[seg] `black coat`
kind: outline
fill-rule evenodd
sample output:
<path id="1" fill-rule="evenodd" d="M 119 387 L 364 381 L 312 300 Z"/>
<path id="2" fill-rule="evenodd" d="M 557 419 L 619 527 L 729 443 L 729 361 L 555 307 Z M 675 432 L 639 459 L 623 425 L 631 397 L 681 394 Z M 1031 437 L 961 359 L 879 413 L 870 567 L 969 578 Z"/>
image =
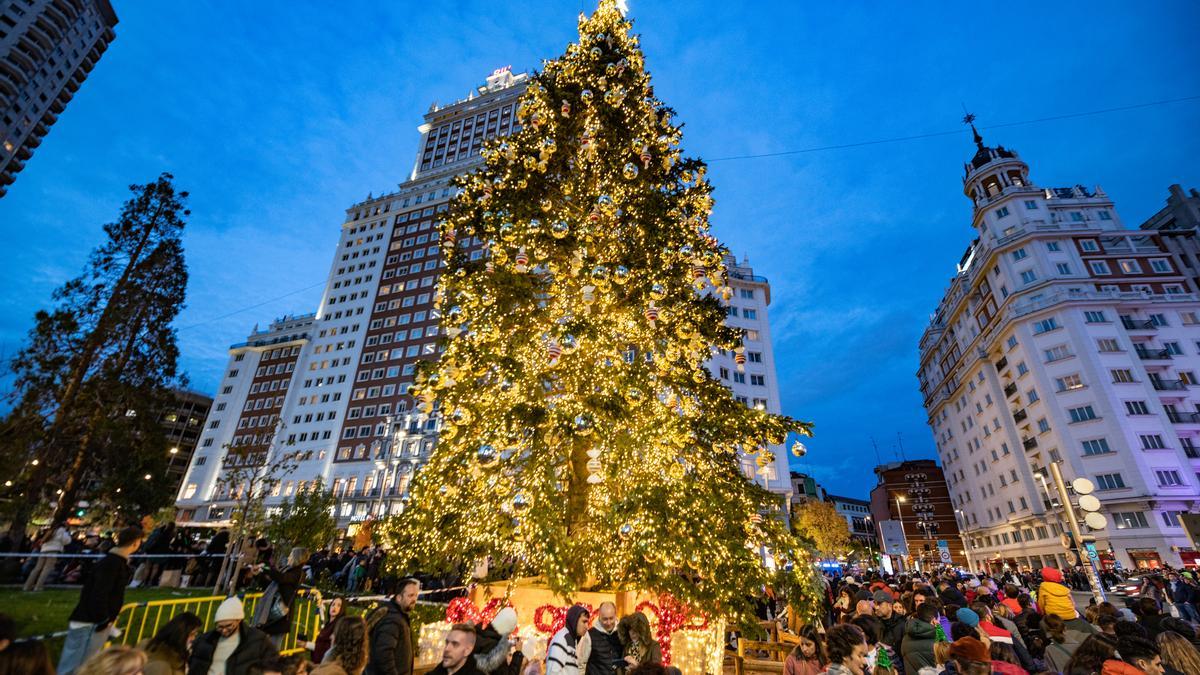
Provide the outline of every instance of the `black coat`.
<path id="1" fill-rule="evenodd" d="M 272 622 L 265 622 L 259 628 L 269 635 L 276 635 L 285 634 L 290 631 L 295 599 L 301 586 L 303 578 L 303 566 L 293 566 L 280 571 L 273 568 L 266 568 L 265 571 L 268 576 L 277 586 L 280 601 L 288 608 L 288 612 L 278 619 Z"/>
<path id="2" fill-rule="evenodd" d="M 265 633 L 242 622 L 240 629 L 240 640 L 238 646 L 226 661 L 226 675 L 246 675 L 252 667 L 263 661 L 278 658 L 278 651 Z M 216 646 L 221 635 L 214 630 L 199 636 L 194 642 L 187 672 L 207 674 L 211 666 Z"/>
<path id="3" fill-rule="evenodd" d="M 371 628 L 369 642 L 369 661 L 363 675 L 410 675 L 413 671 L 414 653 L 410 623 L 408 616 L 394 600 L 390 600 L 378 610 L 386 612 Z M 475 670 L 474 662 L 472 658 L 469 662 L 471 672 Z"/>
<path id="4" fill-rule="evenodd" d="M 591 651 L 586 666 L 586 675 L 615 675 L 617 662 L 622 660 L 623 654 L 623 648 L 616 630 L 606 633 L 597 627 L 591 627 L 588 632 L 591 640 Z"/>
<path id="5" fill-rule="evenodd" d="M 459 670 L 455 671 L 454 675 L 484 675 L 477 667 L 474 658 L 468 658 Z M 436 667 L 429 671 L 427 675 L 449 675 L 448 670 L 440 662 Z"/>
<path id="6" fill-rule="evenodd" d="M 107 625 L 116 619 L 124 602 L 124 593 L 132 577 L 132 571 L 126 559 L 110 551 L 99 561 L 92 565 L 89 573 L 82 587 L 77 605 L 69 617 L 70 621 Z"/>

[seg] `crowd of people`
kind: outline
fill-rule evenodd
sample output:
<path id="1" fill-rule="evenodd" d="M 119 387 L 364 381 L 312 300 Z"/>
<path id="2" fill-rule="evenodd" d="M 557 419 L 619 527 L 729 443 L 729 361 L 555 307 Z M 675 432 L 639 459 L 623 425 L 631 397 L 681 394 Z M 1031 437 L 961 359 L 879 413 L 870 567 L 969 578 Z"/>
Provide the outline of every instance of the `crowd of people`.
<path id="1" fill-rule="evenodd" d="M 969 675 L 996 673 L 1003 675 L 1200 675 L 1200 636 L 1197 632 L 1197 583 L 1192 573 L 1167 570 L 1165 574 L 1146 577 L 1138 594 L 1127 606 L 1093 601 L 1082 606 L 1073 598 L 1069 575 L 1049 566 L 1038 571 L 1008 572 L 998 577 L 961 575 L 948 570 L 943 574 L 828 578 L 823 620 L 802 627 L 795 637 L 797 645 L 784 663 L 785 675 L 934 675 L 941 673 Z"/>
<path id="2" fill-rule="evenodd" d="M 782 665 L 783 675 L 978 675 L 986 672 L 1007 675 L 1200 675 L 1200 585 L 1190 571 L 1143 575 L 1137 593 L 1123 602 L 1076 602 L 1070 573 L 1047 567 L 1040 570 L 1009 571 L 997 576 L 962 574 L 949 569 L 933 574 L 826 577 L 821 616 L 784 638 L 796 645 Z M 43 642 L 17 639 L 13 622 L 0 615 L 0 673 L 203 675 L 412 675 L 416 657 L 412 613 L 422 589 L 422 579 L 391 579 L 382 573 L 385 553 L 378 547 L 315 552 L 293 547 L 281 561 L 268 541 L 260 539 L 246 556 L 240 586 L 264 591 L 250 615 L 237 595 L 225 599 L 206 620 L 190 612 L 179 613 L 140 644 L 103 647 L 119 634 L 115 625 L 128 587 L 155 582 L 172 569 L 169 558 L 134 558 L 180 537 L 169 523 L 146 535 L 140 526 L 126 526 L 93 546 L 97 552 L 79 576 L 82 584 L 56 668 Z M 567 609 L 564 624 L 534 657 L 516 640 L 517 614 L 509 607 L 481 625 L 457 624 L 447 633 L 441 661 L 431 675 L 668 675 L 661 647 L 654 638 L 648 618 L 638 611 L 619 618 L 616 605 L 606 601 L 594 613 L 580 604 Z M 293 630 L 291 609 L 301 588 L 324 579 L 346 595 L 332 597 L 320 633 L 299 638 L 306 653 L 280 657 L 283 640 Z M 29 566 L 24 588 L 35 592 L 59 571 L 52 556 L 40 556 Z M 42 552 L 64 551 L 81 540 L 57 524 L 38 537 Z M 383 599 L 368 611 L 352 611 L 349 594 L 370 592 Z M 432 580 L 423 592 L 443 595 L 462 592 Z M 1128 580 L 1104 579 L 1114 586 Z"/>

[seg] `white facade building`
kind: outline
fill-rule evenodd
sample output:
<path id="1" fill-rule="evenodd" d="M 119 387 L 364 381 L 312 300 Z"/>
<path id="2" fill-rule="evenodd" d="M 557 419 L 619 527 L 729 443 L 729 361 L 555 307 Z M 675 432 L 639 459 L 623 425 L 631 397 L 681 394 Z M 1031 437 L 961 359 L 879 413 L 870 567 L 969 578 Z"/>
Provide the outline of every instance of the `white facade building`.
<path id="1" fill-rule="evenodd" d="M 965 167 L 964 190 L 973 203 L 973 225 L 977 236 L 960 261 L 956 275 L 920 341 L 920 384 L 931 426 L 971 558 L 978 567 L 1065 565 L 1058 508 L 1051 508 L 1043 482 L 1049 462 L 1059 461 L 1067 480 L 1085 476 L 1095 483 L 1110 526 L 1094 533 L 1104 566 L 1146 567 L 1194 563 L 1195 555 L 1179 522 L 1179 513 L 1200 510 L 1200 300 L 1188 275 L 1178 268 L 1159 233 L 1126 229 L 1110 198 L 1099 188 L 1041 188 L 1030 182 L 1028 166 L 1010 149 L 985 147 L 976 133 L 977 153 Z"/>
<path id="2" fill-rule="evenodd" d="M 432 106 L 419 130 L 422 136 L 412 175 L 394 193 L 370 198 L 348 209 L 324 294 L 315 315 L 282 318 L 231 349 L 228 368 L 177 501 L 180 519 L 218 524 L 227 518 L 232 499 L 219 480 L 225 461 L 262 462 L 266 452 L 300 451 L 300 466 L 267 501 L 268 508 L 319 480 L 341 497 L 337 515 L 342 526 L 402 510 L 409 480 L 436 444 L 438 421 L 417 411 L 408 393 L 416 361 L 436 358 L 440 326 L 432 298 L 442 265 L 435 222 L 452 197 L 451 178 L 478 165 L 483 141 L 515 131 L 515 106 L 528 78 L 501 68 L 466 99 L 443 107 Z M 728 321 L 746 330 L 744 373 L 736 368 L 733 353 L 715 353 L 710 368 L 744 404 L 779 413 L 780 403 L 767 311 L 771 293 L 767 280 L 731 258 L 727 260 L 733 292 Z M 760 471 L 750 459 L 743 468 L 769 490 L 790 496 L 786 449 L 775 446 L 775 464 Z"/>

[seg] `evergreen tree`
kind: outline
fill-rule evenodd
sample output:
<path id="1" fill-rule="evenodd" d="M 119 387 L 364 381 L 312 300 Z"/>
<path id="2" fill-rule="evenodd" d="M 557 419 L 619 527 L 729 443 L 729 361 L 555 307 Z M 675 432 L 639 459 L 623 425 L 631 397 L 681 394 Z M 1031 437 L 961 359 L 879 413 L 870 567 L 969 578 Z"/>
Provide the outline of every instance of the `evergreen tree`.
<path id="1" fill-rule="evenodd" d="M 337 536 L 338 530 L 333 510 L 340 501 L 319 478 L 306 489 L 297 491 L 294 497 L 288 497 L 281 503 L 279 514 L 269 519 L 264 534 L 284 556 L 292 546 L 301 546 L 312 552 L 330 544 Z"/>
<path id="2" fill-rule="evenodd" d="M 171 175 L 164 173 L 150 184 L 129 186 L 134 196 L 124 204 L 119 219 L 103 227 L 108 239 L 91 253 L 84 273 L 56 290 L 54 309 L 38 311 L 27 343 L 10 364 L 15 377 L 14 408 L 2 424 L 3 455 L 21 470 L 10 491 L 13 533 L 21 533 L 36 510 L 48 502 L 58 502 L 52 518 L 66 517 L 81 496 L 111 498 L 112 502 L 155 508 L 146 492 L 131 500 L 115 491 L 126 483 L 129 469 L 161 477 L 167 462 L 166 445 L 156 421 L 170 403 L 168 387 L 178 383 L 176 334 L 171 324 L 183 305 L 187 275 L 180 238 L 189 212 L 184 208 L 187 192 L 176 192 Z M 91 485 L 107 491 L 96 495 L 84 494 Z"/>
<path id="3" fill-rule="evenodd" d="M 461 190 L 440 230 L 447 265 L 437 296 L 446 336 L 440 362 L 423 364 L 413 391 L 426 414 L 439 407 L 442 423 L 438 446 L 415 477 L 409 507 L 388 526 L 391 542 L 425 568 L 458 569 L 489 557 L 518 576 L 537 575 L 563 595 L 590 586 L 669 592 L 695 607 L 723 615 L 748 615 L 747 599 L 780 582 L 763 557 L 791 570 L 789 581 L 809 580 L 809 552 L 789 533 L 779 499 L 738 470 L 740 453 L 756 455 L 759 468 L 774 462 L 768 447 L 783 443 L 788 432 L 809 433 L 809 424 L 742 405 L 703 365 L 717 350 L 743 364 L 743 331 L 726 325 L 723 301 L 732 298 L 723 262 L 728 251 L 709 233 L 710 191 L 702 161 L 683 157 L 672 111 L 655 98 L 636 37 L 612 0 L 603 0 L 592 17 L 580 17 L 580 40 L 533 78 L 517 109 L 520 130 L 485 149 L 483 168 L 458 180 Z M 467 251 L 473 237 L 485 242 L 486 256 L 472 261 Z"/>

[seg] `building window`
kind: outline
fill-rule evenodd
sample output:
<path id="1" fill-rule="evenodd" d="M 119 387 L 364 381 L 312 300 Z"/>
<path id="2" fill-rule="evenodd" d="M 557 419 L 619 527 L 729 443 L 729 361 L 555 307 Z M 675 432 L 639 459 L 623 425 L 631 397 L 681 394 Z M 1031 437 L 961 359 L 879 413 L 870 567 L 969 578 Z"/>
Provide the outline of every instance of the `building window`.
<path id="1" fill-rule="evenodd" d="M 1151 269 L 1157 273 L 1168 273 L 1172 271 L 1170 265 L 1166 259 L 1152 259 L 1150 262 Z"/>
<path id="2" fill-rule="evenodd" d="M 1052 362 L 1064 359 L 1072 356 L 1067 345 L 1059 345 L 1043 351 L 1046 362 Z"/>
<path id="3" fill-rule="evenodd" d="M 1038 205 L 1036 201 L 1032 200 L 1025 200 L 1024 205 L 1027 210 L 1034 210 L 1038 209 Z"/>
<path id="4" fill-rule="evenodd" d="M 1022 361 L 1017 364 L 1016 369 L 1020 377 L 1028 373 L 1028 368 L 1026 364 Z"/>
<path id="5" fill-rule="evenodd" d="M 1130 369 L 1112 369 L 1110 371 L 1114 383 L 1132 383 L 1136 381 Z"/>
<path id="6" fill-rule="evenodd" d="M 1101 474 L 1096 476 L 1097 489 L 1102 490 L 1107 490 L 1122 489 L 1126 487 L 1122 476 L 1118 473 L 1112 473 L 1108 474 Z"/>
<path id="7" fill-rule="evenodd" d="M 1061 250 L 1059 242 L 1051 241 L 1046 244 L 1048 252 L 1058 252 Z"/>
<path id="8" fill-rule="evenodd" d="M 1072 423 L 1082 422 L 1097 419 L 1097 417 L 1091 405 L 1074 408 L 1068 410 Z"/>
<path id="9" fill-rule="evenodd" d="M 1110 447 L 1105 438 L 1086 440 L 1082 444 L 1084 455 L 1087 456 L 1107 454 L 1113 452 Z"/>
<path id="10" fill-rule="evenodd" d="M 1103 311 L 1084 311 L 1085 321 L 1088 323 L 1106 323 L 1107 319 Z"/>
<path id="11" fill-rule="evenodd" d="M 1079 241 L 1080 247 L 1082 251 L 1089 252 L 1096 252 L 1099 250 L 1096 240 L 1090 239 L 1084 239 Z"/>
<path id="12" fill-rule="evenodd" d="M 1118 352 L 1122 351 L 1118 341 L 1114 338 L 1101 338 L 1097 340 L 1098 350 L 1101 352 Z"/>
<path id="13" fill-rule="evenodd" d="M 1012 349 L 1016 347 L 1018 343 L 1018 341 L 1015 335 L 1012 335 L 1007 338 L 1006 344 L 1008 349 Z"/>
<path id="14" fill-rule="evenodd" d="M 1138 401 L 1125 401 L 1125 406 L 1129 415 L 1149 415 L 1150 412 L 1145 401 L 1136 400 Z"/>
<path id="15" fill-rule="evenodd" d="M 1056 264 L 1056 268 L 1059 274 L 1064 275 L 1071 275 L 1072 273 L 1071 269 L 1069 264 L 1060 262 Z"/>
<path id="16" fill-rule="evenodd" d="M 1027 257 L 1027 253 L 1024 248 L 1018 248 L 1011 253 L 1011 257 L 1014 262 L 1019 261 Z"/>
<path id="17" fill-rule="evenodd" d="M 1166 447 L 1162 437 L 1160 434 L 1141 434 L 1139 437 L 1143 447 L 1143 449 L 1165 449 Z"/>
<path id="18" fill-rule="evenodd" d="M 1111 271 L 1106 261 L 1100 260 L 1089 261 L 1089 266 L 1093 274 L 1098 275 L 1110 275 Z"/>
<path id="19" fill-rule="evenodd" d="M 1070 211 L 1070 217 L 1073 222 L 1084 222 L 1085 219 L 1083 213 L 1078 211 Z"/>
<path id="20" fill-rule="evenodd" d="M 1180 516 L 1187 512 L 1181 511 L 1162 511 L 1161 516 L 1165 527 L 1181 527 Z"/>
<path id="21" fill-rule="evenodd" d="M 1050 432 L 1050 426 L 1048 422 L 1045 418 L 1042 418 L 1037 421 L 1039 432 L 1041 433 Z"/>
<path id="22" fill-rule="evenodd" d="M 1097 212 L 1100 220 L 1107 221 L 1112 220 L 1110 212 L 1106 210 L 1100 210 Z"/>
<path id="23" fill-rule="evenodd" d="M 1031 270 L 1025 270 L 1020 273 L 1020 275 L 1022 282 L 1028 284 L 1036 281 L 1037 277 L 1035 271 Z"/>
<path id="24" fill-rule="evenodd" d="M 1070 391 L 1082 388 L 1084 386 L 1079 375 L 1077 374 L 1071 374 L 1056 379 L 1056 384 L 1058 391 L 1062 392 L 1066 391 Z"/>
<path id="25" fill-rule="evenodd" d="M 1123 259 L 1119 261 L 1119 266 L 1123 273 L 1128 274 L 1139 274 L 1142 272 L 1141 267 L 1138 261 L 1134 259 Z"/>
<path id="26" fill-rule="evenodd" d="M 1005 206 L 1006 207 L 1001 207 L 995 211 L 997 218 L 1003 218 L 1009 215 L 1009 209 Z"/>
<path id="27" fill-rule="evenodd" d="M 1149 527 L 1147 520 L 1143 512 L 1114 512 L 1112 515 L 1117 529 L 1132 529 L 1145 528 Z"/>
<path id="28" fill-rule="evenodd" d="M 1051 317 L 1046 319 L 1034 322 L 1033 327 L 1036 334 L 1045 333 L 1059 328 L 1055 317 Z"/>
<path id="29" fill-rule="evenodd" d="M 757 319 L 757 314 L 755 309 L 743 308 L 742 313 L 744 318 L 749 319 Z"/>
<path id="30" fill-rule="evenodd" d="M 1156 470 L 1155 473 L 1159 487 L 1179 487 L 1183 486 L 1181 476 L 1177 470 Z"/>

